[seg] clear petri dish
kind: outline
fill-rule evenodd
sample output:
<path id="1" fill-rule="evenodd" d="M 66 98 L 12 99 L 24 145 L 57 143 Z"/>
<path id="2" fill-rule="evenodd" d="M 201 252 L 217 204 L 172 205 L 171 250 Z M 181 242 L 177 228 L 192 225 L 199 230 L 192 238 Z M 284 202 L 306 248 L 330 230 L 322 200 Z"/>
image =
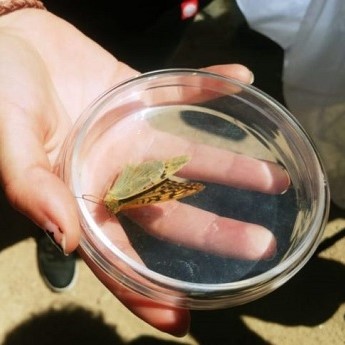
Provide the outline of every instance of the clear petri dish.
<path id="1" fill-rule="evenodd" d="M 212 309 L 229 307 L 251 301 L 267 294 L 283 284 L 301 269 L 316 249 L 328 217 L 329 193 L 326 176 L 318 155 L 308 136 L 293 116 L 280 104 L 257 88 L 226 77 L 198 70 L 184 69 L 170 69 L 147 73 L 117 85 L 98 98 L 81 116 L 68 137 L 61 153 L 60 174 L 76 197 L 82 233 L 80 248 L 111 280 L 143 295 L 165 304 L 194 309 Z M 179 200 L 173 200 L 192 185 L 192 189 L 201 184 L 205 188 Z M 171 168 L 181 158 L 185 163 Z M 173 188 L 166 183 L 174 179 Z M 119 183 L 125 171 L 127 176 Z"/>

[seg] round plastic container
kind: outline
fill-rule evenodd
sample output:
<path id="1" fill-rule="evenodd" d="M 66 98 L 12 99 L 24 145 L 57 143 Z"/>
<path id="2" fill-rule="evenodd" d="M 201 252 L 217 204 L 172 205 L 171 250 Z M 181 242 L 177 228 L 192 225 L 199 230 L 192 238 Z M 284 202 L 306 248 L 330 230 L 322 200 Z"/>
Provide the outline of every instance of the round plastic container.
<path id="1" fill-rule="evenodd" d="M 166 304 L 195 309 L 212 309 L 234 306 L 259 298 L 280 286 L 295 274 L 309 259 L 318 245 L 328 216 L 329 192 L 323 167 L 312 143 L 294 117 L 272 98 L 256 88 L 225 77 L 197 70 L 175 69 L 147 73 L 116 86 L 101 96 L 83 113 L 66 142 L 61 157 L 61 176 L 76 197 L 82 231 L 80 246 L 87 256 L 112 279 L 141 294 Z M 116 198 L 109 191 L 127 167 L 137 172 L 118 187 L 125 196 L 124 205 L 142 205 L 135 208 L 123 207 L 118 212 L 103 201 Z M 182 186 L 189 185 L 186 180 L 204 185 L 204 189 L 193 195 L 178 200 L 172 200 L 178 193 L 174 189 L 164 188 L 166 181 L 176 177 Z M 171 170 L 167 162 L 183 156 L 186 164 Z M 167 201 L 148 204 L 147 192 Z M 150 186 L 144 186 L 143 176 L 152 182 Z M 125 194 L 132 189 L 135 195 Z"/>

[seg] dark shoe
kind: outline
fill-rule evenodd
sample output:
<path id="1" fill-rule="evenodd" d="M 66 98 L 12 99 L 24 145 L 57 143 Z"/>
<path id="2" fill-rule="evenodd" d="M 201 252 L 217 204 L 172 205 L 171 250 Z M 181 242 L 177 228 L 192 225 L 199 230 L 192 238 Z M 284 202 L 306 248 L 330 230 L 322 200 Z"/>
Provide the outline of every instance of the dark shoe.
<path id="1" fill-rule="evenodd" d="M 73 253 L 67 256 L 57 249 L 48 236 L 42 236 L 37 242 L 37 256 L 39 269 L 42 277 L 47 286 L 54 292 L 63 292 L 71 289 L 74 285 L 77 277 L 76 254 Z"/>

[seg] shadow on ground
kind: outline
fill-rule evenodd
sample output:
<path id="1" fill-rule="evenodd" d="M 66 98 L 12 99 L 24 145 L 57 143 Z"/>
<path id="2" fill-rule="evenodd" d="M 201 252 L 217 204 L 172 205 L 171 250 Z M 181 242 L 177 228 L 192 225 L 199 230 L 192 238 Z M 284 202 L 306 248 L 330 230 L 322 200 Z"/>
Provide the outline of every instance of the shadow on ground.
<path id="1" fill-rule="evenodd" d="M 328 320 L 345 300 L 345 290 L 339 285 L 339 281 L 345 281 L 345 266 L 336 261 L 319 258 L 316 255 L 298 275 L 282 287 L 266 297 L 245 306 L 223 310 L 203 312 L 192 312 L 193 318 L 191 332 L 200 345 L 243 344 L 259 345 L 268 344 L 259 336 L 250 330 L 242 321 L 242 316 L 247 315 L 288 326 L 315 326 Z M 42 314 L 34 315 L 8 333 L 2 345 L 30 345 L 62 344 L 66 345 L 80 343 L 84 345 L 92 344 L 135 345 L 178 344 L 177 342 L 160 340 L 150 337 L 141 337 L 129 343 L 124 342 L 117 334 L 114 326 L 107 325 L 101 316 L 76 306 L 60 310 L 48 310 Z M 345 238 L 345 228 L 341 232 L 341 236 Z"/>
<path id="2" fill-rule="evenodd" d="M 33 316 L 8 333 L 2 345 L 52 345 L 56 344 L 73 345 L 77 344 L 90 345 L 98 344 L 107 345 L 136 345 L 177 344 L 174 342 L 164 341 L 149 337 L 141 337 L 129 343 L 123 341 L 116 332 L 116 328 L 105 323 L 101 315 L 98 315 L 90 311 L 77 306 L 71 307 L 59 310 L 47 310 L 46 312 Z"/>
<path id="3" fill-rule="evenodd" d="M 225 310 L 206 312 L 193 312 L 193 324 L 191 332 L 202 345 L 221 344 L 250 344 L 254 345 L 267 344 L 264 340 L 254 334 L 241 322 L 241 316 L 251 316 L 263 320 L 286 326 L 316 326 L 325 322 L 334 314 L 345 300 L 345 291 L 339 281 L 345 281 L 345 266 L 335 261 L 314 257 L 300 273 L 285 285 L 269 295 L 259 300 L 244 306 Z"/>
<path id="4" fill-rule="evenodd" d="M 265 297 L 247 305 L 230 309 L 211 311 L 192 311 L 192 324 L 191 333 L 200 345 L 244 344 L 259 345 L 269 344 L 263 339 L 250 330 L 242 320 L 242 316 L 249 316 L 287 326 L 315 326 L 323 323 L 329 319 L 345 301 L 345 292 L 339 281 L 345 281 L 345 266 L 336 261 L 314 256 L 301 272 L 282 287 Z M 2 345 L 30 345 L 62 344 L 66 345 L 80 343 L 84 345 L 93 344 L 132 345 L 181 344 L 173 341 L 166 341 L 149 337 L 141 337 L 131 342 L 124 342 L 116 332 L 116 328 L 105 323 L 101 315 L 97 314 L 78 306 L 74 306 L 59 310 L 48 310 L 44 313 L 33 315 L 8 333 Z M 345 237 L 345 229 L 343 229 L 332 238 L 321 244 L 321 251 L 341 239 Z"/>

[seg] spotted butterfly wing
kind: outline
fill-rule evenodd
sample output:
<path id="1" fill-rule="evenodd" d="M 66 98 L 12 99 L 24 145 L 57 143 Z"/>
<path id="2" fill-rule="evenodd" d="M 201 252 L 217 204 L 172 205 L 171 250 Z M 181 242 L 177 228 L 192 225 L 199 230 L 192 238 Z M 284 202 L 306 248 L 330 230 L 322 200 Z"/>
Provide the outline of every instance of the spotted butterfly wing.
<path id="1" fill-rule="evenodd" d="M 170 200 L 177 200 L 197 193 L 204 189 L 204 185 L 200 183 L 196 182 L 180 182 L 168 179 L 166 179 L 159 184 L 139 194 L 125 199 L 117 200 L 112 198 L 106 197 L 104 202 L 107 209 L 110 213 L 115 214 L 122 210 L 131 209 L 154 204 Z"/>

